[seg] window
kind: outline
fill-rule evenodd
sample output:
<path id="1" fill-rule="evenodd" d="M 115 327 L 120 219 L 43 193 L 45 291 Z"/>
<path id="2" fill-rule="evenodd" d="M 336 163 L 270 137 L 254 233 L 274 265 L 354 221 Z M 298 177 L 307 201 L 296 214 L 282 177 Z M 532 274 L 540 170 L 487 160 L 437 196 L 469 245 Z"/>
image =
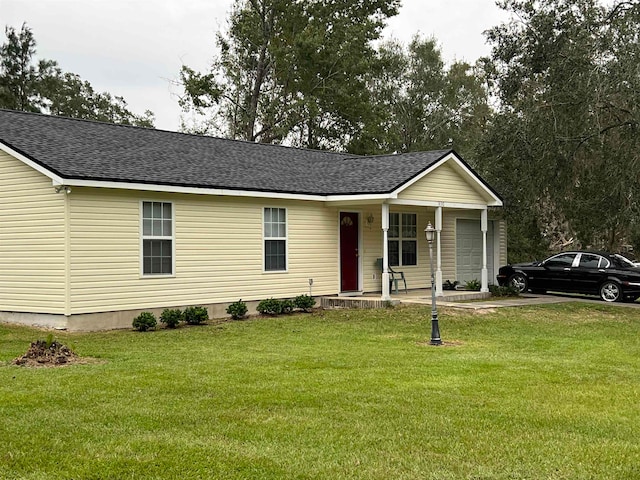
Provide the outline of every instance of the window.
<path id="1" fill-rule="evenodd" d="M 264 208 L 264 271 L 286 271 L 287 228 L 286 217 L 286 209 L 282 208 Z"/>
<path id="2" fill-rule="evenodd" d="M 173 248 L 174 244 L 173 231 L 173 209 L 171 203 L 159 202 L 142 202 L 142 251 L 143 263 L 142 267 L 143 275 L 173 275 Z"/>
<path id="3" fill-rule="evenodd" d="M 562 268 L 562 267 L 566 268 L 571 267 L 577 254 L 573 253 L 567 254 L 560 254 L 550 258 L 543 265 L 550 267 Z"/>
<path id="4" fill-rule="evenodd" d="M 388 245 L 389 261 L 389 265 L 394 266 L 406 266 L 417 265 L 417 215 L 409 213 L 390 213 L 389 218 Z"/>
<path id="5" fill-rule="evenodd" d="M 599 263 L 604 259 L 599 256 L 591 254 L 582 253 L 580 260 L 579 267 L 586 268 L 598 268 Z"/>

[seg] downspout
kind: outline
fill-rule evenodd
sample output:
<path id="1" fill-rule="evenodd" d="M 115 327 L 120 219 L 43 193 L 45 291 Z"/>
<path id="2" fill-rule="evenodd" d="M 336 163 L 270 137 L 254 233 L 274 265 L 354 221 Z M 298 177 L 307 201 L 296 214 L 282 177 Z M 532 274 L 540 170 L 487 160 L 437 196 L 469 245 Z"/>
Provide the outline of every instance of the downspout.
<path id="1" fill-rule="evenodd" d="M 71 259 L 70 219 L 70 200 L 69 196 L 71 192 L 71 187 L 61 184 L 54 183 L 54 189 L 57 194 L 63 194 L 63 218 L 64 242 L 63 246 L 64 250 L 63 258 L 64 256 L 64 298 L 63 313 L 68 324 L 68 318 L 71 314 L 71 291 L 70 287 L 71 273 L 70 263 Z"/>
<path id="2" fill-rule="evenodd" d="M 71 278 L 71 250 L 70 227 L 70 197 L 71 189 L 66 186 L 64 193 L 64 213 L 65 247 L 65 302 L 64 313 L 67 318 L 71 315 L 71 290 L 70 286 Z"/>

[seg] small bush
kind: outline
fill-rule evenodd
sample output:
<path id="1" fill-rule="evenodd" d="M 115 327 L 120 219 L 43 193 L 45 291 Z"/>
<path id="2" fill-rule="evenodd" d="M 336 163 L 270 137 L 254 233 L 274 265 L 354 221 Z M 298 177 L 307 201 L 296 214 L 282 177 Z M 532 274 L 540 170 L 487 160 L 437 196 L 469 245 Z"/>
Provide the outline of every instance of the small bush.
<path id="1" fill-rule="evenodd" d="M 282 313 L 286 314 L 290 314 L 294 311 L 295 305 L 293 301 L 288 299 L 281 301 L 281 307 Z"/>
<path id="2" fill-rule="evenodd" d="M 510 285 L 501 286 L 497 285 L 490 285 L 489 290 L 492 296 L 499 297 L 516 297 L 520 295 L 520 294 L 516 288 Z"/>
<path id="3" fill-rule="evenodd" d="M 481 282 L 476 279 L 468 281 L 465 284 L 465 289 L 471 291 L 480 291 L 481 289 Z"/>
<path id="4" fill-rule="evenodd" d="M 169 328 L 175 328 L 184 320 L 184 316 L 183 312 L 179 309 L 165 309 L 162 313 L 160 317 L 160 321 L 165 324 Z"/>
<path id="5" fill-rule="evenodd" d="M 315 299 L 308 295 L 304 294 L 296 297 L 293 302 L 296 308 L 300 309 L 307 312 L 313 308 L 316 303 Z"/>
<path id="6" fill-rule="evenodd" d="M 232 319 L 237 320 L 243 318 L 246 314 L 248 310 L 245 302 L 240 299 L 240 300 L 231 304 L 227 308 L 226 313 L 231 315 Z"/>
<path id="7" fill-rule="evenodd" d="M 256 309 L 259 313 L 267 315 L 277 315 L 281 314 L 283 310 L 283 306 L 281 300 L 271 298 L 271 299 L 262 300 L 258 305 Z"/>
<path id="8" fill-rule="evenodd" d="M 191 307 L 187 307 L 184 312 L 184 319 L 188 324 L 192 325 L 196 325 L 204 323 L 208 320 L 208 314 L 207 309 L 201 306 L 193 306 Z"/>
<path id="9" fill-rule="evenodd" d="M 157 323 L 156 318 L 154 314 L 150 312 L 143 312 L 133 320 L 132 324 L 133 328 L 141 332 L 156 328 Z"/>

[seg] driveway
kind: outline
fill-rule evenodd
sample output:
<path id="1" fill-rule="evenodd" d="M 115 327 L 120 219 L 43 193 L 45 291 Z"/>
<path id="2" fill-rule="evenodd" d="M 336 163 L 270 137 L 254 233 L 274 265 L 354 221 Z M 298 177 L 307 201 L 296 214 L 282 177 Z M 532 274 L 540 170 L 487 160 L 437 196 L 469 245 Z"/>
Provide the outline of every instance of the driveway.
<path id="1" fill-rule="evenodd" d="M 526 293 L 514 298 L 494 299 L 490 298 L 486 300 L 479 301 L 457 302 L 447 302 L 446 299 L 436 302 L 441 306 L 470 309 L 480 309 L 521 306 L 575 302 L 593 303 L 596 304 L 617 306 L 631 308 L 640 308 L 640 303 L 636 302 L 622 302 L 608 303 L 594 297 L 556 293 L 538 294 L 532 294 Z"/>

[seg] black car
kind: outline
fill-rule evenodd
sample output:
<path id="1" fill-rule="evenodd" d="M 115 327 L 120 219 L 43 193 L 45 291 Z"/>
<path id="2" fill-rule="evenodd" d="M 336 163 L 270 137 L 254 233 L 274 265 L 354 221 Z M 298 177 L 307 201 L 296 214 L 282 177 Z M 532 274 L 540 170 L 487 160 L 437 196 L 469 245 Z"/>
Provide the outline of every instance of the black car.
<path id="1" fill-rule="evenodd" d="M 509 265 L 501 267 L 497 276 L 499 286 L 511 285 L 521 292 L 531 291 L 535 293 L 543 293 L 547 291 L 566 292 L 599 295 L 601 299 L 608 302 L 623 301 L 634 301 L 640 297 L 640 268 L 622 255 L 597 252 L 572 251 L 560 253 L 552 256 L 543 261 L 530 263 Z"/>

